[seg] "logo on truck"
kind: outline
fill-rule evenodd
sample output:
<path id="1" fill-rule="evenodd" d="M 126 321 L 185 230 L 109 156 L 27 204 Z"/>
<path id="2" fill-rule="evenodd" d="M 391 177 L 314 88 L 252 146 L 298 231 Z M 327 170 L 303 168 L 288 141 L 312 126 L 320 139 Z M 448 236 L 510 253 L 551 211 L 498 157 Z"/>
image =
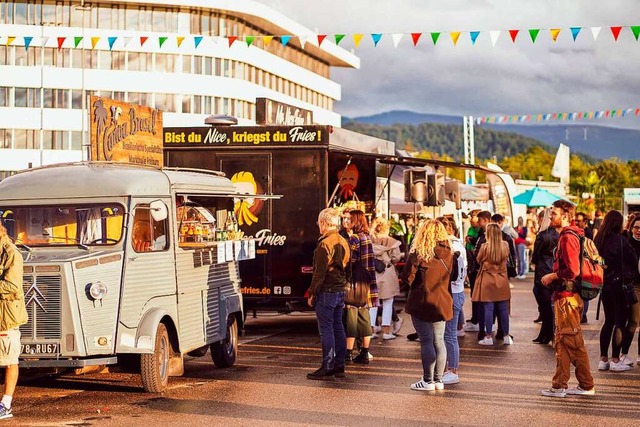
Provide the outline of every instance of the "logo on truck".
<path id="1" fill-rule="evenodd" d="M 44 303 L 48 302 L 43 294 L 38 288 L 34 282 L 25 294 L 26 304 L 27 307 L 31 305 L 31 304 L 39 306 L 41 310 L 42 310 L 46 313 L 47 311 L 44 306 L 40 300 L 41 298 Z"/>

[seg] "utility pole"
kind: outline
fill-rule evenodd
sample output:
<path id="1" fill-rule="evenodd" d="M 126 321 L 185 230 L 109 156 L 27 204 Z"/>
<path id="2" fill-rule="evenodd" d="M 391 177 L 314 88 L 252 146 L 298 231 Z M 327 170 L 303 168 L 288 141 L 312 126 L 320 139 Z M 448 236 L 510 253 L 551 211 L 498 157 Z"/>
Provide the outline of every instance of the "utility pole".
<path id="1" fill-rule="evenodd" d="M 464 149 L 464 162 L 467 164 L 475 164 L 475 153 L 473 116 L 463 116 Z M 465 183 L 468 185 L 472 185 L 476 183 L 475 170 L 465 170 Z"/>

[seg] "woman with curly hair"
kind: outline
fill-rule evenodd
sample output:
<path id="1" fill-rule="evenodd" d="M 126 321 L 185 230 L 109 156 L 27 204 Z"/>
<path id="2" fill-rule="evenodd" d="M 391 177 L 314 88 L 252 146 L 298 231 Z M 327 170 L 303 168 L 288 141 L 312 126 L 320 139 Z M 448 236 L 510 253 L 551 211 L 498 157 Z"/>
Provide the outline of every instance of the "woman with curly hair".
<path id="1" fill-rule="evenodd" d="M 411 385 L 411 389 L 418 391 L 444 390 L 443 377 L 446 363 L 447 353 L 444 340 L 445 322 L 453 318 L 453 300 L 449 290 L 449 285 L 453 276 L 455 265 L 447 231 L 443 224 L 436 220 L 426 220 L 417 232 L 411 247 L 408 259 L 401 276 L 402 284 L 410 288 L 406 304 L 405 311 L 412 316 L 412 321 L 420 339 L 423 376 L 421 380 Z"/>

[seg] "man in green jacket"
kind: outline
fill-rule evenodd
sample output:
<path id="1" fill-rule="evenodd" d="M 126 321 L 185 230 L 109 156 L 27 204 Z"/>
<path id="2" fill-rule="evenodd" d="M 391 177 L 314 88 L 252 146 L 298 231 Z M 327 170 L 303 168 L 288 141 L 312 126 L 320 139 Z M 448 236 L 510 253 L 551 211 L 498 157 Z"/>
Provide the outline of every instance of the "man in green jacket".
<path id="1" fill-rule="evenodd" d="M 27 314 L 25 304 L 22 280 L 23 272 L 23 257 L 8 237 L 6 228 L 0 223 L 0 366 L 5 367 L 5 387 L 4 394 L 0 402 L 0 419 L 5 419 L 13 417 L 12 410 L 12 399 L 17 384 L 19 369 L 18 360 L 21 349 L 19 326 L 27 322 Z"/>

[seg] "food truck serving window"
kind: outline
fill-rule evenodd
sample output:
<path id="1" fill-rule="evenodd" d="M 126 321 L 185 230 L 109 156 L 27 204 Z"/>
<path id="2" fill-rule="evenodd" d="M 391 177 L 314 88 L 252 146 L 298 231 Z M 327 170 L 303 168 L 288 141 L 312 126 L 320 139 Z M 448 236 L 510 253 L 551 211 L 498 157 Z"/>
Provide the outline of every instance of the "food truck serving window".
<path id="1" fill-rule="evenodd" d="M 179 246 L 190 246 L 195 243 L 197 244 L 212 241 L 240 239 L 243 233 L 238 230 L 236 216 L 234 210 L 234 199 L 230 197 L 222 197 L 195 195 L 177 195 L 176 201 L 177 207 L 176 217 L 179 229 Z"/>
<path id="2" fill-rule="evenodd" d="M 131 242 L 133 247 L 136 252 L 149 252 L 162 251 L 168 249 L 167 226 L 167 220 L 157 221 L 151 216 L 151 206 L 148 204 L 138 204 L 134 210 L 134 217 Z"/>
<path id="3" fill-rule="evenodd" d="M 31 246 L 53 246 L 88 245 L 116 245 L 120 240 L 123 233 L 123 215 L 124 209 L 121 205 L 113 204 L 96 204 L 84 205 L 44 205 L 21 207 L 7 206 L 0 206 L 0 219 L 7 229 L 10 236 L 19 244 L 25 244 Z"/>

